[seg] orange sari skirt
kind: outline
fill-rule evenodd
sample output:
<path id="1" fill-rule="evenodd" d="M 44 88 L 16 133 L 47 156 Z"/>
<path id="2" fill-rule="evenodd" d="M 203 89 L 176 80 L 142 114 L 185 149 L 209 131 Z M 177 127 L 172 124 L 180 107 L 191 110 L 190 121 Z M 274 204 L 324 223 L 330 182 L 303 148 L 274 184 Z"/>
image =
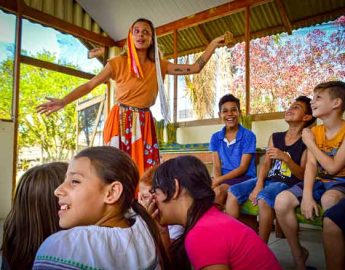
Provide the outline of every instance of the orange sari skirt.
<path id="1" fill-rule="evenodd" d="M 141 177 L 146 169 L 160 163 L 159 162 L 159 150 L 153 117 L 149 109 L 143 109 L 122 105 L 115 105 L 112 109 L 105 123 L 103 135 L 105 145 L 113 146 L 118 148 L 129 154 L 137 165 Z"/>

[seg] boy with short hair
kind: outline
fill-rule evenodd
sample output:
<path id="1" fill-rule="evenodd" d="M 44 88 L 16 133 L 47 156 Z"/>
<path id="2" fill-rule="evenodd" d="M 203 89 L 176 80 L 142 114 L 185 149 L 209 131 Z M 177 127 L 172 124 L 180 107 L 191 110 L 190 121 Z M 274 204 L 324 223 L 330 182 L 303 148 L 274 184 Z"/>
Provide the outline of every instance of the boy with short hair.
<path id="1" fill-rule="evenodd" d="M 256 150 L 256 138 L 253 132 L 243 127 L 239 123 L 239 117 L 241 113 L 240 108 L 240 100 L 231 94 L 227 94 L 220 99 L 219 104 L 219 116 L 225 125 L 223 129 L 213 134 L 211 138 L 209 148 L 213 153 L 213 184 L 212 184 L 216 194 L 216 202 L 222 204 L 225 202 L 227 194 L 227 190 L 230 185 L 252 178 L 256 176 L 255 156 Z"/>
<path id="2" fill-rule="evenodd" d="M 312 128 L 312 130 L 304 129 L 302 133 L 302 138 L 308 149 L 306 168 L 304 176 L 304 184 L 298 184 L 290 189 L 279 194 L 276 200 L 275 207 L 277 217 L 283 231 L 287 239 L 297 267 L 297 269 L 306 269 L 305 263 L 308 257 L 308 251 L 300 244 L 298 236 L 298 225 L 294 209 L 301 203 L 301 213 L 308 219 L 312 219 L 314 215 L 319 216 L 319 210 L 316 202 L 321 201 L 322 208 L 326 210 L 345 197 L 345 121 L 342 117 L 345 107 L 345 83 L 340 81 L 329 81 L 316 86 L 314 90 L 314 96 L 311 104 L 312 106 L 313 116 L 322 120 L 323 124 Z"/>
<path id="3" fill-rule="evenodd" d="M 226 212 L 236 218 L 239 218 L 240 206 L 249 198 L 254 205 L 258 205 L 259 209 L 259 235 L 267 244 L 274 219 L 274 202 L 277 195 L 302 180 L 303 178 L 306 161 L 306 147 L 303 142 L 301 137 L 303 128 L 314 123 L 315 119 L 312 116 L 312 111 L 309 98 L 305 96 L 299 96 L 291 105 L 285 113 L 285 120 L 289 126 L 287 131 L 273 133 L 269 139 L 268 146 L 263 164 L 261 165 L 258 177 L 230 187 L 228 193 L 228 198 L 226 204 Z"/>

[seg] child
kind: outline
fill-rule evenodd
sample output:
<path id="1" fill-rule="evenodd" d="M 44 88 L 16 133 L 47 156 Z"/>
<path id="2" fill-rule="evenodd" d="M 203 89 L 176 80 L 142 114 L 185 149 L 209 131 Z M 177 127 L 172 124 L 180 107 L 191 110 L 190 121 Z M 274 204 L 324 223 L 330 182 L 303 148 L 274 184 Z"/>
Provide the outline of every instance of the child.
<path id="1" fill-rule="evenodd" d="M 303 180 L 306 158 L 306 147 L 303 142 L 301 137 L 303 128 L 312 124 L 316 120 L 312 116 L 312 112 L 309 98 L 304 96 L 299 96 L 285 113 L 285 120 L 289 126 L 288 131 L 273 133 L 269 140 L 265 158 L 259 172 L 258 178 L 254 178 L 238 184 L 234 185 L 229 188 L 228 197 L 226 204 L 226 212 L 234 217 L 239 218 L 240 204 L 244 203 L 249 197 L 254 205 L 258 204 L 259 210 L 259 235 L 267 244 L 274 219 L 274 202 L 277 194 L 286 189 Z"/>
<path id="2" fill-rule="evenodd" d="M 181 156 L 165 162 L 159 166 L 154 176 L 153 188 L 155 201 L 159 212 L 158 217 L 160 223 L 164 225 L 173 224 L 181 224 L 185 229 L 183 234 L 171 244 L 171 254 L 175 269 L 191 269 L 191 264 L 194 269 L 230 269 L 234 270 L 241 269 L 281 269 L 276 259 L 265 243 L 256 235 L 254 231 L 235 219 L 224 213 L 214 206 L 215 194 L 211 186 L 212 182 L 205 165 L 198 159 L 192 156 Z"/>
<path id="3" fill-rule="evenodd" d="M 37 251 L 41 243 L 49 236 L 59 230 L 58 212 L 59 208 L 58 201 L 54 196 L 54 191 L 64 180 L 67 169 L 67 163 L 59 162 L 54 162 L 33 167 L 25 172 L 20 179 L 14 199 L 12 208 L 4 222 L 2 247 L 3 257 L 3 264 L 1 269 L 31 269 Z"/>
<path id="4" fill-rule="evenodd" d="M 42 269 L 71 268 L 81 266 L 85 269 L 164 269 L 167 264 L 167 258 L 156 226 L 145 210 L 134 198 L 135 191 L 139 178 L 137 167 L 128 155 L 114 147 L 105 146 L 87 148 L 78 153 L 70 163 L 65 181 L 56 189 L 55 194 L 58 198 L 60 206 L 59 217 L 59 223 L 61 227 L 68 230 L 61 231 L 47 238 L 39 249 L 36 256 L 33 269 Z"/>
<path id="5" fill-rule="evenodd" d="M 313 116 L 322 120 L 323 124 L 315 127 L 311 130 L 303 129 L 302 135 L 303 141 L 308 149 L 306 167 L 304 177 L 304 184 L 300 183 L 281 193 L 277 196 L 275 204 L 276 215 L 290 246 L 291 251 L 298 269 L 305 269 L 305 265 L 308 255 L 308 251 L 300 244 L 298 236 L 298 225 L 294 210 L 299 205 L 302 197 L 301 208 L 302 214 L 308 219 L 312 219 L 314 214 L 319 216 L 319 210 L 316 201 L 321 201 L 322 208 L 326 210 L 345 197 L 345 120 L 342 119 L 342 115 L 345 109 L 345 83 L 340 81 L 330 81 L 316 86 L 314 90 L 314 96 L 311 103 Z"/>
<path id="6" fill-rule="evenodd" d="M 241 113 L 240 108 L 240 100 L 230 94 L 227 94 L 220 99 L 219 104 L 219 116 L 225 125 L 223 129 L 213 134 L 211 138 L 209 148 L 213 153 L 213 178 L 212 185 L 216 193 L 216 202 L 222 204 L 225 202 L 229 185 L 235 184 L 256 176 L 255 156 L 256 148 L 256 138 L 253 132 L 243 127 L 239 123 L 239 117 Z"/>
<path id="7" fill-rule="evenodd" d="M 152 167 L 145 171 L 144 175 L 141 178 L 139 182 L 139 188 L 138 199 L 139 203 L 143 205 L 149 212 L 154 218 L 156 213 L 150 213 L 152 208 L 151 205 L 155 204 L 152 203 L 153 195 L 151 194 L 153 178 L 154 174 L 159 166 L 157 165 Z M 161 236 L 165 246 L 167 249 L 170 245 L 170 240 L 174 240 L 178 238 L 183 232 L 184 228 L 179 225 L 170 225 L 167 227 L 162 226 L 161 227 L 159 223 L 157 224 L 160 229 Z"/>
<path id="8" fill-rule="evenodd" d="M 324 213 L 323 226 L 323 240 L 326 259 L 327 269 L 341 270 L 345 269 L 345 199 L 343 199 L 334 206 L 330 208 Z"/>

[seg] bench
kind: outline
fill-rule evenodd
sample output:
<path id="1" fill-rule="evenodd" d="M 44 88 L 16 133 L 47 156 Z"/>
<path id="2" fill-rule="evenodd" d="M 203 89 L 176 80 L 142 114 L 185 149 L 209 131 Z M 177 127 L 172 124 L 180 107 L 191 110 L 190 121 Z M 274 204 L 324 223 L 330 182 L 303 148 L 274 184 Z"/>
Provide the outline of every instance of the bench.
<path id="1" fill-rule="evenodd" d="M 258 223 L 257 218 L 259 213 L 258 206 L 254 206 L 250 200 L 248 200 L 241 206 L 240 213 L 240 218 L 239 218 L 242 222 L 251 227 L 256 231 L 258 231 Z M 312 226 L 322 227 L 322 221 L 323 211 L 321 207 L 320 206 L 321 211 L 319 216 L 314 218 L 314 220 L 309 220 L 304 217 L 301 212 L 300 207 L 297 207 L 295 211 L 298 223 L 303 224 L 314 225 Z M 284 237 L 283 233 L 280 227 L 278 222 L 276 220 L 275 229 L 276 237 L 280 238 Z"/>

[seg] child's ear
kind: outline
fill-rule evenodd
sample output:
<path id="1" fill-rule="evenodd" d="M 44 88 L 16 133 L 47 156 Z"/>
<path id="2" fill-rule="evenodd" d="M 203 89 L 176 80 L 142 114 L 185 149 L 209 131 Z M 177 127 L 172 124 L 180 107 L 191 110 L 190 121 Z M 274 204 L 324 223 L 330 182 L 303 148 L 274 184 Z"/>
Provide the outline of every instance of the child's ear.
<path id="1" fill-rule="evenodd" d="M 180 185 L 177 179 L 174 179 L 175 185 L 175 191 L 172 197 L 172 199 L 177 199 L 179 197 L 180 189 Z"/>
<path id="2" fill-rule="evenodd" d="M 342 103 L 342 102 L 341 98 L 335 98 L 333 101 L 333 109 L 337 109 L 337 108 L 341 107 Z"/>
<path id="3" fill-rule="evenodd" d="M 123 190 L 123 185 L 119 181 L 115 181 L 107 186 L 106 195 L 104 200 L 106 204 L 113 204 L 117 202 L 120 198 L 122 194 Z"/>
<path id="4" fill-rule="evenodd" d="M 310 121 L 313 117 L 312 115 L 306 114 L 305 116 L 304 114 L 303 121 L 306 122 Z"/>

